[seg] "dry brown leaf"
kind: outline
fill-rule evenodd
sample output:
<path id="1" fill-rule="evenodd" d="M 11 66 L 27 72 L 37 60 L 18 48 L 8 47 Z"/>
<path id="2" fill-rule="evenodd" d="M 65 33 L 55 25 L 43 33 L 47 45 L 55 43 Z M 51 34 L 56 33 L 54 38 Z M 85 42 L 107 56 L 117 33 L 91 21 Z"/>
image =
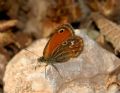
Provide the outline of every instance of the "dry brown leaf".
<path id="1" fill-rule="evenodd" d="M 7 57 L 5 58 L 9 60 L 14 54 L 15 54 L 19 51 L 20 47 L 20 45 L 16 40 L 17 36 L 16 38 L 15 34 L 10 31 L 5 31 L 7 32 L 0 32 L 0 53 L 1 53 L 5 56 Z"/>
<path id="2" fill-rule="evenodd" d="M 17 37 L 15 41 L 19 44 L 20 48 L 21 49 L 26 47 L 30 44 L 32 43 L 32 37 L 31 39 L 30 35 L 27 34 L 22 32 L 19 32 L 14 35 Z"/>
<path id="3" fill-rule="evenodd" d="M 57 27 L 57 26 L 61 24 L 75 22 L 73 21 L 79 20 L 79 19 L 82 14 L 82 13 L 79 6 L 78 2 L 77 2 L 73 0 L 65 0 L 67 1 L 61 0 L 57 0 L 59 1 L 54 1 L 56 2 L 52 5 L 51 6 L 49 9 L 48 13 L 47 11 L 47 16 L 43 19 L 42 23 L 42 27 L 43 37 L 47 37 L 48 36 L 52 33 L 53 33 L 54 30 L 53 29 Z"/>
<path id="4" fill-rule="evenodd" d="M 5 32 L 0 32 L 0 46 L 5 46 L 11 43 L 14 43 L 15 41 L 15 36 L 11 31 L 7 31 Z"/>
<path id="5" fill-rule="evenodd" d="M 114 21 L 118 23 L 120 23 L 120 11 L 119 13 L 120 9 L 120 0 L 85 0 L 85 1 L 90 9 L 91 9 L 92 12 L 98 12 L 107 17 L 111 20 Z"/>
<path id="6" fill-rule="evenodd" d="M 91 10 L 94 11 L 99 12 L 106 16 L 108 16 L 113 15 L 114 11 L 115 11 L 119 8 L 118 4 L 119 5 L 118 3 L 120 3 L 120 2 L 118 2 L 120 0 L 85 0 L 85 1 Z"/>
<path id="7" fill-rule="evenodd" d="M 96 40 L 99 45 L 113 53 L 114 53 L 114 50 L 112 46 L 108 43 L 106 41 L 103 35 L 101 33 L 97 38 Z"/>
<path id="8" fill-rule="evenodd" d="M 120 67 L 119 65 L 116 69 L 109 73 L 109 76 L 108 74 L 106 85 L 107 89 L 113 84 L 118 84 L 116 85 L 120 86 L 119 73 L 120 75 Z"/>
<path id="9" fill-rule="evenodd" d="M 97 26 L 100 30 L 100 32 L 105 38 L 105 40 L 111 43 L 115 49 L 113 50 L 115 50 L 115 54 L 118 54 L 116 53 L 120 52 L 120 30 L 119 25 L 118 25 L 113 22 L 109 20 L 103 16 L 97 13 L 93 13 L 92 18 L 93 16 L 93 19 L 95 22 Z"/>
<path id="10" fill-rule="evenodd" d="M 1 47 L 0 48 L 0 56 L 1 54 L 4 55 L 6 60 L 9 60 L 11 58 L 8 52 L 5 48 Z"/>
<path id="11" fill-rule="evenodd" d="M 85 2 L 89 8 L 93 11 L 98 11 L 97 0 L 85 0 Z"/>
<path id="12" fill-rule="evenodd" d="M 16 20 L 10 20 L 6 21 L 1 21 L 0 24 L 0 32 L 6 31 L 6 30 L 10 29 L 10 28 L 15 26 L 16 25 L 18 21 Z"/>

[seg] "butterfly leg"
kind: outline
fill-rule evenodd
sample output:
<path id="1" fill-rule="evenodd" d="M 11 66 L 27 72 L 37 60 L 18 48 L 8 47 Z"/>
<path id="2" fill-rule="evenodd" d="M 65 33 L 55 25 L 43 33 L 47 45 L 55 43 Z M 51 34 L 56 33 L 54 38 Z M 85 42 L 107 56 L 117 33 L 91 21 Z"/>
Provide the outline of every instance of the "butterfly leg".
<path id="1" fill-rule="evenodd" d="M 57 71 L 61 78 L 63 78 L 60 73 L 56 66 L 53 64 L 51 64 L 55 69 Z"/>
<path id="2" fill-rule="evenodd" d="M 45 66 L 45 79 L 46 77 L 46 68 L 48 65 L 47 63 Z"/>

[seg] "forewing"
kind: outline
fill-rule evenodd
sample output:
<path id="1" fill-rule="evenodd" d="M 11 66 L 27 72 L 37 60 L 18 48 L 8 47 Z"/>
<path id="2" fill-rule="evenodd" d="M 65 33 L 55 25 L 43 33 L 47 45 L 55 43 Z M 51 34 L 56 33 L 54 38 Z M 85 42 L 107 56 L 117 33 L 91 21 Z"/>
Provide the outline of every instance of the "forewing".
<path id="1" fill-rule="evenodd" d="M 48 42 L 44 50 L 43 55 L 45 59 L 47 59 L 51 58 L 51 57 L 56 49 L 60 46 L 60 44 L 67 40 L 69 38 L 75 35 L 74 34 L 72 27 L 68 24 L 65 24 L 57 28 L 55 32 L 51 38 Z"/>

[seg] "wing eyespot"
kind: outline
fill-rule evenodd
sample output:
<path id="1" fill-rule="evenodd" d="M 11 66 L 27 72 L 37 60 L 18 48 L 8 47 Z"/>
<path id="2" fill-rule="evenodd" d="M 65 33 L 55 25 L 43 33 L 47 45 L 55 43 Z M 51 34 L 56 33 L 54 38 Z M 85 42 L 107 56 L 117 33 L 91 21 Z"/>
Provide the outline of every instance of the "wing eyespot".
<path id="1" fill-rule="evenodd" d="M 61 29 L 57 31 L 60 33 L 63 33 L 65 29 Z"/>
<path id="2" fill-rule="evenodd" d="M 69 43 L 66 41 L 61 44 L 63 45 L 67 45 Z"/>

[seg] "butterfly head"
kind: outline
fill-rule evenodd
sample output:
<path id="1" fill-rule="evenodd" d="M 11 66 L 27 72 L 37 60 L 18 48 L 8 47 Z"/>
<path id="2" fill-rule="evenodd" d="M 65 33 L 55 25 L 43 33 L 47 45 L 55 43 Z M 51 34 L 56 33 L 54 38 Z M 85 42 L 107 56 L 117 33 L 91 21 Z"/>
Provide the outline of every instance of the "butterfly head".
<path id="1" fill-rule="evenodd" d="M 42 57 L 38 58 L 38 62 L 42 62 L 45 63 L 46 61 L 46 60 L 43 55 Z"/>

